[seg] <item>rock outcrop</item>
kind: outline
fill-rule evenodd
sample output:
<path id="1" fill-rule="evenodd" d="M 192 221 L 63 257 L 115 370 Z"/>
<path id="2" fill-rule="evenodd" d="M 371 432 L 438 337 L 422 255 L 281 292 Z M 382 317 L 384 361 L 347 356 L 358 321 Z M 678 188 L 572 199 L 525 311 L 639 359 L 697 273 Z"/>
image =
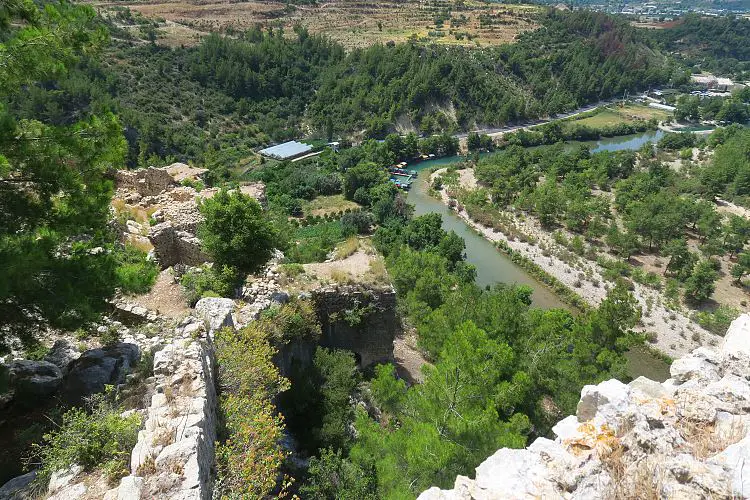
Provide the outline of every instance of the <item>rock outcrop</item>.
<path id="1" fill-rule="evenodd" d="M 69 365 L 69 369 L 63 385 L 63 392 L 67 400 L 76 404 L 87 396 L 104 391 L 106 385 L 118 385 L 125 382 L 125 377 L 140 358 L 140 348 L 135 344 L 122 342 L 102 348 L 87 351 Z"/>
<path id="2" fill-rule="evenodd" d="M 15 392 L 15 398 L 22 402 L 33 402 L 50 397 L 57 392 L 61 385 L 63 380 L 63 375 L 61 369 L 54 364 L 47 361 L 17 360 L 10 365 L 10 386 Z"/>
<path id="3" fill-rule="evenodd" d="M 452 491 L 434 487 L 421 494 L 419 500 L 564 498 L 569 499 L 614 498 L 748 498 L 750 494 L 750 471 L 745 471 L 750 454 L 750 315 L 745 313 L 733 322 L 720 348 L 713 350 L 703 347 L 672 363 L 670 380 L 660 383 L 641 377 L 626 385 L 614 379 L 583 388 L 576 415 L 565 418 L 554 427 L 555 439 L 539 438 L 524 450 L 501 449 L 477 467 L 475 479 L 459 476 Z"/>
<path id="4" fill-rule="evenodd" d="M 193 187 L 202 184 L 201 178 L 207 170 L 196 168 L 180 163 L 176 163 L 165 167 L 158 168 L 152 167 L 131 171 L 119 170 L 114 174 L 117 186 L 116 199 L 125 203 L 125 208 L 130 212 L 140 212 L 150 215 L 150 228 L 145 220 L 140 223 L 134 220 L 126 220 L 124 237 L 131 242 L 137 242 L 141 247 L 151 245 L 156 257 L 163 269 L 178 264 L 193 266 L 199 265 L 207 261 L 208 257 L 201 249 L 200 241 L 196 236 L 197 226 L 203 220 L 198 207 L 199 200 L 209 198 L 217 193 L 219 189 L 205 189 L 199 190 Z M 264 207 L 266 201 L 264 183 L 249 183 L 239 187 L 239 191 L 254 198 Z"/>

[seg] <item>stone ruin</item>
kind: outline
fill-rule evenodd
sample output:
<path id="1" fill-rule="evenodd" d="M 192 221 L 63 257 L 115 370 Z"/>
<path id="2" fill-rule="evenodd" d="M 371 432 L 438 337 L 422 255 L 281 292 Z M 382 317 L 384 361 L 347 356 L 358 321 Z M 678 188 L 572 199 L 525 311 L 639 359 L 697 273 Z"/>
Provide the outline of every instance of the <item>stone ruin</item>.
<path id="1" fill-rule="evenodd" d="M 393 342 L 401 327 L 396 310 L 396 291 L 390 287 L 372 287 L 353 285 L 330 285 L 310 291 L 309 298 L 313 301 L 321 328 L 321 337 L 316 341 L 293 341 L 282 346 L 274 360 L 283 375 L 287 376 L 291 374 L 293 362 L 304 366 L 311 365 L 315 350 L 318 346 L 333 349 L 340 349 L 353 352 L 360 368 L 366 368 L 380 362 L 393 362 Z"/>
<path id="2" fill-rule="evenodd" d="M 128 208 L 142 211 L 150 215 L 152 225 L 146 229 L 143 224 L 133 220 L 127 220 L 125 235 L 127 239 L 139 241 L 141 246 L 152 247 L 155 256 L 163 269 L 178 264 L 196 266 L 205 262 L 209 259 L 201 249 L 200 241 L 196 235 L 198 224 L 203 220 L 198 208 L 198 201 L 212 197 L 219 191 L 213 188 L 197 190 L 192 186 L 202 179 L 207 170 L 196 168 L 180 163 L 176 163 L 165 167 L 158 168 L 152 167 L 132 171 L 119 170 L 114 173 L 117 189 L 115 198 L 124 202 Z M 263 207 L 266 203 L 265 186 L 261 183 L 252 183 L 240 186 L 239 191 L 259 201 Z"/>
<path id="3" fill-rule="evenodd" d="M 583 387 L 576 414 L 563 419 L 553 429 L 556 439 L 539 438 L 525 449 L 501 449 L 477 467 L 474 479 L 458 475 L 453 490 L 444 490 L 434 487 L 422 493 L 418 500 L 521 499 L 543 498 L 547 499 L 652 498 L 676 499 L 723 498 L 750 498 L 750 471 L 744 472 L 750 456 L 750 314 L 744 314 L 733 322 L 719 350 L 700 347 L 688 356 L 674 361 L 670 367 L 671 378 L 661 384 L 641 376 L 627 385 L 615 379 Z"/>

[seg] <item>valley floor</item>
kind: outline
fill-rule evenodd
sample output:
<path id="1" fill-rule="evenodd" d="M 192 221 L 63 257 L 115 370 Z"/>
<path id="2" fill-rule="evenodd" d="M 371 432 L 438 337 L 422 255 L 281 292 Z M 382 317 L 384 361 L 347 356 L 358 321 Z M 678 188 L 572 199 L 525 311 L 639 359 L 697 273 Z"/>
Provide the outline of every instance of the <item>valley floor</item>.
<path id="1" fill-rule="evenodd" d="M 450 196 L 448 190 L 444 189 L 440 191 L 441 200 L 450 206 L 454 206 L 455 212 L 473 228 L 491 242 L 505 242 L 515 252 L 531 260 L 543 270 L 557 279 L 592 306 L 598 305 L 606 296 L 608 284 L 599 265 L 582 257 L 563 260 L 557 255 L 571 253 L 556 242 L 550 233 L 543 230 L 537 220 L 508 212 L 517 231 L 530 237 L 525 242 L 483 225 L 471 219 L 465 209 Z M 704 329 L 689 318 L 684 312 L 668 308 L 661 292 L 634 282 L 632 292 L 642 308 L 643 318 L 636 331 L 653 334 L 650 338 L 654 348 L 671 358 L 682 357 L 701 345 L 717 346 L 721 337 Z M 461 187 L 471 189 L 477 185 L 472 169 L 463 169 L 459 174 Z M 432 173 L 433 178 L 443 173 L 444 169 Z"/>

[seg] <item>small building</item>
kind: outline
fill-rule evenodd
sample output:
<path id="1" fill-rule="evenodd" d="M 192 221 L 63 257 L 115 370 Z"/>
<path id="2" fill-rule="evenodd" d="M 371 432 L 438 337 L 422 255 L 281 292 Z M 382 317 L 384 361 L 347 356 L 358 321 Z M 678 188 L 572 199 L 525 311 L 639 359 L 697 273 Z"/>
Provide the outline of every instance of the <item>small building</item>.
<path id="1" fill-rule="evenodd" d="M 654 102 L 649 102 L 648 106 L 653 108 L 662 110 L 664 111 L 673 112 L 677 109 L 675 107 L 660 103 Z"/>
<path id="2" fill-rule="evenodd" d="M 310 145 L 295 141 L 291 141 L 266 148 L 259 151 L 260 154 L 267 157 L 279 160 L 288 160 L 300 157 L 312 151 L 314 149 Z"/>

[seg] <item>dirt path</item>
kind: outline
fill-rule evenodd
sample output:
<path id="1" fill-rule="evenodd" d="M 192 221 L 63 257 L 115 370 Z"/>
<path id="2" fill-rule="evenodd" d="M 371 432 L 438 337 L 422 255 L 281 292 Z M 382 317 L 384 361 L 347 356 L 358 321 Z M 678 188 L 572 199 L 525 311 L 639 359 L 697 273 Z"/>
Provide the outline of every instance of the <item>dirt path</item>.
<path id="1" fill-rule="evenodd" d="M 180 284 L 174 282 L 171 268 L 165 270 L 160 273 L 153 288 L 149 293 L 133 298 L 132 302 L 170 318 L 181 318 L 188 314 L 189 310 Z"/>
<path id="2" fill-rule="evenodd" d="M 410 384 L 422 383 L 424 379 L 421 369 L 423 365 L 430 364 L 421 354 L 416 347 L 416 336 L 414 332 L 405 332 L 394 340 L 394 358 L 398 375 Z"/>

